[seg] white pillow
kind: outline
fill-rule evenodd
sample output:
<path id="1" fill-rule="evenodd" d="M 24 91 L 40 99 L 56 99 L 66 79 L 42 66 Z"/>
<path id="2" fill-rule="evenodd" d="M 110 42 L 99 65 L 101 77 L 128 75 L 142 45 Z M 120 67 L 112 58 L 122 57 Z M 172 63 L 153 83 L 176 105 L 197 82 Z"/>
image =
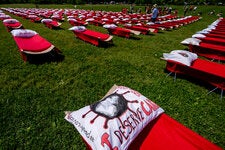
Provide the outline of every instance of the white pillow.
<path id="1" fill-rule="evenodd" d="M 103 17 L 102 21 L 108 21 L 110 19 L 104 18 Z"/>
<path id="2" fill-rule="evenodd" d="M 48 23 L 54 21 L 51 19 L 42 19 L 41 22 L 44 23 Z"/>
<path id="3" fill-rule="evenodd" d="M 87 22 L 96 20 L 94 18 L 90 18 L 85 20 L 87 21 Z"/>
<path id="4" fill-rule="evenodd" d="M 82 32 L 86 30 L 86 27 L 84 26 L 75 26 L 68 29 L 71 30 L 78 32 Z"/>
<path id="5" fill-rule="evenodd" d="M 206 34 L 210 33 L 210 31 L 203 29 L 205 30 L 202 30 L 195 33 Z"/>
<path id="6" fill-rule="evenodd" d="M 113 29 L 117 27 L 115 24 L 106 24 L 102 26 L 107 29 L 109 29 L 107 28 Z"/>
<path id="7" fill-rule="evenodd" d="M 198 58 L 197 54 L 184 50 L 174 50 L 169 53 L 163 53 L 163 58 L 166 60 L 171 60 L 182 63 L 183 64 L 189 66 L 191 66 L 192 62 Z"/>
<path id="8" fill-rule="evenodd" d="M 186 45 L 192 44 L 190 45 L 195 45 L 199 46 L 199 43 L 202 41 L 200 39 L 194 38 L 188 38 L 184 40 L 180 43 Z"/>
<path id="9" fill-rule="evenodd" d="M 203 38 L 207 37 L 203 34 L 198 33 L 193 35 L 192 34 L 192 38 Z"/>
<path id="10" fill-rule="evenodd" d="M 77 21 L 77 20 L 73 18 L 69 18 L 68 21 L 75 21 L 73 22 Z"/>
<path id="11" fill-rule="evenodd" d="M 3 23 L 13 24 L 19 22 L 18 20 L 14 19 L 5 19 L 4 21 L 3 19 Z"/>
<path id="12" fill-rule="evenodd" d="M 108 150 L 113 148 L 120 150 L 127 150 L 131 142 L 134 140 L 147 124 L 156 118 L 165 111 L 164 110 L 144 96 L 138 92 L 127 87 L 121 86 L 114 86 L 103 99 L 91 105 L 82 108 L 76 111 L 70 112 L 66 112 L 65 119 L 72 124 L 73 124 L 82 137 L 90 147 L 94 150 Z"/>
<path id="13" fill-rule="evenodd" d="M 133 25 L 129 23 L 126 23 L 125 26 L 130 27 Z"/>
<path id="14" fill-rule="evenodd" d="M 18 37 L 22 37 L 27 38 L 32 37 L 37 34 L 39 34 L 37 32 L 29 29 L 14 29 L 16 30 L 12 30 L 11 33 L 13 36 Z"/>

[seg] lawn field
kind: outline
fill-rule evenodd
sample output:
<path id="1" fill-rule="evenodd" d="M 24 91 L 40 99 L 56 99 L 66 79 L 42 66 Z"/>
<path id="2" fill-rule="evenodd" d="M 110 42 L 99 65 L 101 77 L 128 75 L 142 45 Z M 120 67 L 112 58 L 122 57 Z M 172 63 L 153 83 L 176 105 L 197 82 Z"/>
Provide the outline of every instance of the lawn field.
<path id="1" fill-rule="evenodd" d="M 48 149 L 57 150 L 68 149 L 81 150 L 86 148 L 79 134 L 74 127 L 64 119 L 64 111 L 71 111 L 79 109 L 101 99 L 114 84 L 126 86 L 138 91 L 163 108 L 165 113 L 212 142 L 225 149 L 225 95 L 220 100 L 220 90 L 207 94 L 213 87 L 198 80 L 178 75 L 175 83 L 172 76 L 167 76 L 165 69 L 166 62 L 160 59 L 163 53 L 169 52 L 173 50 L 183 49 L 187 48 L 179 43 L 184 39 L 190 37 L 196 32 L 205 28 L 218 18 L 216 15 L 208 15 L 209 11 L 216 10 L 216 13 L 222 12 L 225 16 L 225 6 L 199 6 L 196 13 L 191 15 L 197 15 L 197 12 L 202 12 L 202 19 L 194 23 L 172 30 L 149 35 L 140 35 L 138 39 L 127 39 L 120 37 L 114 36 L 113 41 L 114 45 L 106 48 L 93 46 L 76 38 L 72 32 L 68 30 L 71 26 L 66 20 L 61 24 L 62 29 L 58 30 L 52 30 L 39 23 L 34 23 L 28 20 L 10 14 L 11 17 L 20 21 L 26 29 L 33 29 L 61 50 L 65 58 L 62 62 L 56 62 L 46 63 L 38 65 L 24 62 L 21 57 L 16 44 L 11 35 L 1 23 L 0 24 L 0 101 L 0 134 L 0 149 Z M 113 11 L 121 11 L 124 7 L 129 8 L 129 5 L 80 5 L 76 8 L 81 9 Z M 74 5 L 39 5 L 39 8 L 52 8 L 73 9 Z M 31 8 L 36 6 L 32 4 L 12 4 L 8 5 L 0 5 L 0 7 Z M 88 25 L 87 28 L 107 33 L 107 30 L 102 27 L 92 25 Z M 171 6 L 178 10 L 178 15 L 183 16 L 183 6 Z M 143 10 L 145 6 L 140 6 Z"/>

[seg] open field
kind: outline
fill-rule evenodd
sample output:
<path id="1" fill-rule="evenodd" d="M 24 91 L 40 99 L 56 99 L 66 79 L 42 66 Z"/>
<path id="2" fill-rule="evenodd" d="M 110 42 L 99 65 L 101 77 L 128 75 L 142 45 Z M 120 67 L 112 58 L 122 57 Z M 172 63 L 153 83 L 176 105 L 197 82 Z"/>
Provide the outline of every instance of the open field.
<path id="1" fill-rule="evenodd" d="M 219 17 L 215 15 L 208 15 L 208 12 L 214 9 L 219 13 L 221 10 L 225 16 L 225 10 L 223 6 L 199 6 L 197 11 L 202 11 L 202 20 L 196 22 L 170 31 L 163 31 L 159 33 L 151 35 L 139 35 L 140 39 L 127 39 L 120 37 L 114 36 L 113 40 L 114 46 L 106 48 L 99 48 L 75 38 L 73 33 L 68 30 L 71 26 L 67 21 L 63 22 L 60 30 L 51 30 L 40 23 L 34 23 L 16 16 L 10 15 L 21 22 L 25 28 L 34 30 L 61 50 L 65 58 L 62 62 L 55 62 L 38 65 L 23 62 L 21 58 L 16 45 L 11 35 L 0 22 L 0 65 L 1 69 L 0 74 L 0 104 L 1 108 L 0 127 L 0 149 L 76 149 L 74 150 L 86 149 L 78 133 L 73 126 L 64 119 L 64 111 L 72 110 L 76 110 L 97 101 L 103 97 L 113 84 L 126 86 L 138 91 L 156 103 L 164 109 L 166 113 L 186 126 L 221 147 L 225 148 L 225 95 L 222 100 L 218 91 L 206 95 L 213 87 L 207 85 L 203 82 L 181 76 L 179 75 L 175 83 L 172 76 L 166 77 L 165 66 L 166 62 L 160 59 L 164 52 L 169 52 L 176 49 L 183 49 L 187 48 L 179 43 L 196 32 L 205 28 Z M 129 8 L 129 5 L 84 5 L 76 7 L 80 9 L 87 9 L 113 11 L 120 11 L 124 7 Z M 71 5 L 40 5 L 39 8 L 75 8 Z M 0 7 L 36 7 L 32 4 L 22 5 L 0 5 Z M 107 33 L 106 29 L 88 24 L 88 28 Z M 183 6 L 172 6 L 177 9 L 180 16 L 183 14 Z"/>

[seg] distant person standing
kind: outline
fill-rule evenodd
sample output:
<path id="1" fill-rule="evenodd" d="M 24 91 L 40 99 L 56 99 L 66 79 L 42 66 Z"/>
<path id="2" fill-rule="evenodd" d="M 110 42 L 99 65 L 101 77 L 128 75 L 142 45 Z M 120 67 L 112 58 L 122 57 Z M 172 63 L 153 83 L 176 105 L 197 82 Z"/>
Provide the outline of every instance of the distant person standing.
<path id="1" fill-rule="evenodd" d="M 186 16 L 188 9 L 188 5 L 185 5 L 184 8 L 184 16 Z"/>
<path id="2" fill-rule="evenodd" d="M 157 9 L 157 4 L 154 4 L 153 6 L 151 20 L 154 24 L 157 19 L 159 12 L 158 7 Z"/>

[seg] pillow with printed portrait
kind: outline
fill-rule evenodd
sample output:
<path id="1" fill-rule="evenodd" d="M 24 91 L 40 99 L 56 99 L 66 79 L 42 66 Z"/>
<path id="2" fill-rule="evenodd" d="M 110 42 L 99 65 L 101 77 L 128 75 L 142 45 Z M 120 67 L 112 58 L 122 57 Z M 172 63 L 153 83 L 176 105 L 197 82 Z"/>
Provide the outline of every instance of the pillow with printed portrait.
<path id="1" fill-rule="evenodd" d="M 140 93 L 134 90 L 124 86 L 118 86 L 114 85 L 104 98 L 90 105 L 75 111 L 66 112 L 65 119 L 69 122 L 74 125 L 74 126 L 91 149 L 96 150 L 110 150 L 108 149 L 117 150 L 125 150 L 129 148 L 130 143 L 134 140 L 147 124 L 156 118 L 165 111 L 156 104 Z"/>

